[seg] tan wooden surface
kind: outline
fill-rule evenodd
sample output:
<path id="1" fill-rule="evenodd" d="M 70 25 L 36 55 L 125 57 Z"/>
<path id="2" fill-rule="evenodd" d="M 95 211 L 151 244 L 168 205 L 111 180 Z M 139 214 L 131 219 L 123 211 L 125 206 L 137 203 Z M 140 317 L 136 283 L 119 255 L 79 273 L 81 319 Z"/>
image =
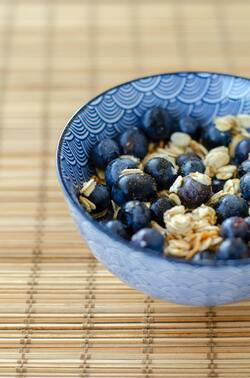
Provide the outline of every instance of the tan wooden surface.
<path id="1" fill-rule="evenodd" d="M 148 298 L 124 285 L 93 259 L 81 240 L 69 216 L 56 179 L 54 154 L 58 137 L 66 121 L 79 106 L 98 92 L 118 83 L 143 74 L 190 69 L 214 70 L 250 75 L 250 2 L 246 0 L 230 1 L 162 0 L 0 0 L 0 377 L 15 377 L 168 378 L 203 378 L 208 377 L 235 378 L 250 378 L 250 301 L 212 309 L 184 307 Z"/>

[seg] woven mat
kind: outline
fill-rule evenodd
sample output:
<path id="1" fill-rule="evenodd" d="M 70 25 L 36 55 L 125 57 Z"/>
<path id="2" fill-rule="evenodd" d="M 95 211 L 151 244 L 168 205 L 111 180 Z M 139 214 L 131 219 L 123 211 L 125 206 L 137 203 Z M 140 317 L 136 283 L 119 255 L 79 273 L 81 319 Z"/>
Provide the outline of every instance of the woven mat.
<path id="1" fill-rule="evenodd" d="M 0 0 L 0 236 L 0 377 L 55 377 L 128 378 L 203 377 L 250 378 L 250 301 L 216 308 L 191 308 L 154 300 L 127 287 L 95 261 L 81 240 L 70 218 L 56 179 L 54 154 L 57 140 L 66 120 L 83 102 L 104 89 L 142 74 L 187 69 L 215 70 L 250 75 L 250 4 L 248 0 L 227 1 L 143 0 L 66 0 Z"/>

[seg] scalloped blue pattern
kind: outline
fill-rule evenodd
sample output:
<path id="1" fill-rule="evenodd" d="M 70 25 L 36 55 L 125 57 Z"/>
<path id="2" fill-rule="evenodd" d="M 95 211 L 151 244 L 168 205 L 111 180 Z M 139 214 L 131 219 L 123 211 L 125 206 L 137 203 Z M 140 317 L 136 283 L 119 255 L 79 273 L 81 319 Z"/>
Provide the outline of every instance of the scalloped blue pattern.
<path id="1" fill-rule="evenodd" d="M 179 303 L 191 305 L 215 305 L 231 302 L 250 297 L 250 263 L 244 264 L 237 262 L 229 266 L 203 266 L 170 260 L 155 256 L 151 253 L 134 250 L 130 245 L 120 241 L 105 233 L 101 227 L 88 216 L 80 207 L 77 200 L 77 191 L 82 182 L 88 178 L 92 172 L 92 165 L 88 158 L 91 149 L 94 144 L 105 137 L 113 137 L 122 131 L 133 126 L 139 126 L 142 114 L 150 107 L 159 106 L 166 108 L 174 119 L 188 114 L 200 120 L 205 124 L 209 124 L 216 115 L 250 113 L 250 80 L 243 78 L 221 74 L 201 72 L 182 73 L 164 74 L 138 79 L 111 89 L 97 97 L 81 108 L 69 122 L 61 137 L 57 154 L 57 166 L 59 179 L 69 208 L 81 234 L 86 240 L 97 259 L 101 261 L 112 273 L 131 286 L 149 295 Z"/>

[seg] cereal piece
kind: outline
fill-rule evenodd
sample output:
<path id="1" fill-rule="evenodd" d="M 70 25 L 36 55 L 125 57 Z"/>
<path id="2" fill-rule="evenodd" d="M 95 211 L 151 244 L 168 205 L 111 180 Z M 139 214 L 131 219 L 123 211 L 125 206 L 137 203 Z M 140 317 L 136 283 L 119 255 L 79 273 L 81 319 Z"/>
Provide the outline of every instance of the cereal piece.
<path id="1" fill-rule="evenodd" d="M 250 138 L 250 134 L 247 130 L 243 129 L 241 132 L 241 135 L 245 138 Z"/>
<path id="2" fill-rule="evenodd" d="M 237 169 L 235 165 L 227 165 L 218 169 L 216 173 L 216 177 L 217 179 L 226 180 L 233 177 L 235 174 Z"/>
<path id="3" fill-rule="evenodd" d="M 120 158 L 127 158 L 131 160 L 137 164 L 139 164 L 140 160 L 140 159 L 132 155 L 121 155 Z"/>
<path id="4" fill-rule="evenodd" d="M 183 148 L 183 147 L 187 147 L 190 144 L 191 138 L 188 134 L 181 132 L 176 132 L 172 134 L 170 139 L 172 143 L 177 146 Z"/>
<path id="5" fill-rule="evenodd" d="M 207 154 L 208 152 L 206 148 L 201 144 L 195 141 L 196 140 L 191 140 L 190 145 L 191 148 L 193 152 L 197 154 L 200 158 L 204 158 Z"/>
<path id="6" fill-rule="evenodd" d="M 209 231 L 218 231 L 218 226 L 209 224 L 206 220 L 201 220 L 201 221 L 193 223 L 193 230 L 194 232 Z"/>
<path id="7" fill-rule="evenodd" d="M 173 156 L 174 157 L 176 157 L 184 152 L 185 149 L 181 147 L 174 144 L 175 143 L 170 142 L 165 148 L 164 150 L 169 154 Z"/>
<path id="8" fill-rule="evenodd" d="M 214 209 L 212 207 L 202 204 L 201 206 L 193 210 L 192 215 L 193 219 L 196 221 L 206 220 L 209 224 L 215 224 L 216 222 L 216 213 Z"/>
<path id="9" fill-rule="evenodd" d="M 177 154 L 173 154 L 169 151 L 163 148 L 159 148 L 157 151 L 157 153 L 161 154 L 162 152 L 163 156 L 157 155 L 160 157 L 164 157 L 172 163 L 175 168 L 178 168 L 175 161 L 176 155 Z"/>
<path id="10" fill-rule="evenodd" d="M 157 157 L 164 158 L 172 163 L 176 169 L 175 157 L 169 155 L 165 149 L 161 148 L 160 147 L 157 151 L 151 154 L 146 155 L 142 162 L 142 166 L 145 166 L 147 162 L 153 158 Z"/>
<path id="11" fill-rule="evenodd" d="M 237 118 L 238 124 L 242 127 L 246 129 L 250 128 L 250 115 L 248 114 L 238 114 L 236 118 Z"/>
<path id="12" fill-rule="evenodd" d="M 79 201 L 84 207 L 88 213 L 91 213 L 94 209 L 95 211 L 96 207 L 94 203 L 93 203 L 85 197 L 80 195 L 79 197 Z"/>
<path id="13" fill-rule="evenodd" d="M 242 134 L 238 133 L 235 135 L 233 135 L 232 139 L 229 145 L 229 152 L 231 157 L 234 157 L 235 153 L 235 149 L 237 145 L 240 141 L 244 139 L 244 136 Z"/>
<path id="14" fill-rule="evenodd" d="M 200 173 L 201 172 L 193 172 L 189 174 L 190 177 L 201 184 L 209 186 L 210 184 L 211 186 L 211 179 L 208 175 Z"/>
<path id="15" fill-rule="evenodd" d="M 143 175 L 143 171 L 141 169 L 137 168 L 126 168 L 128 169 L 123 169 L 120 174 L 119 177 L 127 176 L 131 174 L 135 174 L 134 173 Z"/>
<path id="16" fill-rule="evenodd" d="M 160 225 L 155 221 L 151 221 L 151 227 L 158 231 L 158 232 L 164 236 L 166 235 L 167 231 L 167 230 Z"/>
<path id="17" fill-rule="evenodd" d="M 167 232 L 172 234 L 185 236 L 188 232 L 191 232 L 192 228 L 192 217 L 190 213 L 186 214 L 179 214 L 175 215 L 170 219 L 169 219 L 165 222 L 166 226 Z M 164 217 L 164 222 L 165 220 L 165 215 Z"/>
<path id="18" fill-rule="evenodd" d="M 206 156 L 204 160 L 205 165 L 208 166 L 209 166 L 216 171 L 221 167 L 222 167 L 228 164 L 230 160 L 229 151 L 228 153 L 228 148 L 223 146 L 222 146 L 211 149 L 209 152 Z"/>
<path id="19" fill-rule="evenodd" d="M 179 214 L 185 214 L 185 207 L 182 205 L 178 206 L 175 206 L 168 210 L 164 213 L 164 222 L 168 221 L 173 216 Z"/>
<path id="20" fill-rule="evenodd" d="M 155 151 L 157 148 L 157 143 L 151 142 L 150 142 L 148 146 L 148 153 L 150 153 L 150 154 L 154 152 L 155 152 Z"/>
<path id="21" fill-rule="evenodd" d="M 96 182 L 94 178 L 91 178 L 90 180 L 84 183 L 82 189 L 80 190 L 80 194 L 84 195 L 85 197 L 89 197 L 94 190 L 96 186 Z"/>
<path id="22" fill-rule="evenodd" d="M 208 176 L 212 178 L 212 176 L 213 178 L 216 172 L 216 170 L 210 166 L 207 166 L 204 173 Z"/>
<path id="23" fill-rule="evenodd" d="M 114 213 L 113 218 L 116 219 L 117 219 L 118 211 L 119 213 L 120 207 L 112 200 L 111 199 L 111 203 L 113 210 Z"/>
<path id="24" fill-rule="evenodd" d="M 230 179 L 225 182 L 223 189 L 224 192 L 226 192 L 226 194 L 233 194 L 237 195 L 240 194 L 240 179 L 236 178 L 234 179 Z"/>
<path id="25" fill-rule="evenodd" d="M 223 190 L 222 190 L 218 192 L 213 195 L 212 195 L 207 203 L 207 205 L 211 205 L 215 204 L 218 200 L 228 194 L 228 193 Z"/>
<path id="26" fill-rule="evenodd" d="M 213 238 L 217 237 L 218 235 L 216 231 L 204 231 L 195 235 L 195 237 L 192 248 L 190 250 L 186 256 L 186 259 L 190 259 L 199 251 L 205 250 L 211 246 Z"/>
<path id="27" fill-rule="evenodd" d="M 181 205 L 181 203 L 180 199 L 176 193 L 170 193 L 168 197 L 171 201 L 172 201 L 177 205 Z"/>
<path id="28" fill-rule="evenodd" d="M 169 192 L 178 193 L 179 188 L 181 187 L 183 182 L 183 178 L 182 176 L 178 176 L 172 185 L 169 190 Z"/>
<path id="29" fill-rule="evenodd" d="M 218 117 L 214 119 L 215 126 L 218 130 L 223 132 L 228 131 L 235 127 L 236 127 L 237 123 L 236 117 L 234 116 L 226 116 L 222 117 Z"/>
<path id="30" fill-rule="evenodd" d="M 164 254 L 167 255 L 169 255 L 177 257 L 186 257 L 187 253 L 188 254 L 190 247 L 189 243 L 187 241 L 183 240 L 169 240 L 168 244 L 167 245 L 164 250 Z"/>
<path id="31" fill-rule="evenodd" d="M 96 168 L 97 178 L 99 179 L 98 183 L 99 182 L 105 183 L 105 175 L 103 170 L 98 168 Z"/>
<path id="32" fill-rule="evenodd" d="M 109 209 L 104 209 L 104 210 L 98 213 L 96 213 L 92 215 L 94 219 L 99 219 L 103 217 L 107 214 L 108 210 Z"/>

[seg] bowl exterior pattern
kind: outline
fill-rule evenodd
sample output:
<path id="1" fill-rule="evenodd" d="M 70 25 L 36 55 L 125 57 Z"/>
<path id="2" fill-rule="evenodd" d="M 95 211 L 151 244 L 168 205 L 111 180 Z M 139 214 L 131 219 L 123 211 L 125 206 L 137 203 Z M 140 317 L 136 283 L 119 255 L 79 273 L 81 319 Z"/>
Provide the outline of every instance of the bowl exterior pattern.
<path id="1" fill-rule="evenodd" d="M 210 123 L 216 115 L 250 113 L 250 80 L 228 75 L 205 73 L 177 73 L 175 74 L 164 74 L 140 79 L 121 85 L 102 94 L 80 109 L 70 121 L 61 138 L 58 149 L 57 164 L 59 179 L 71 212 L 80 232 L 84 237 L 97 259 L 101 261 L 112 273 L 131 286 L 152 296 L 178 303 L 193 305 L 214 305 L 236 301 L 250 296 L 250 264 L 244 264 L 236 262 L 229 266 L 202 266 L 165 259 L 133 248 L 107 235 L 80 207 L 77 200 L 77 193 L 82 182 L 87 179 L 92 172 L 91 163 L 88 159 L 89 152 L 94 144 L 105 137 L 113 137 L 124 130 L 132 126 L 139 126 L 141 115 L 150 107 L 157 106 L 166 107 L 174 119 L 184 115 L 191 115 L 206 124 Z"/>

